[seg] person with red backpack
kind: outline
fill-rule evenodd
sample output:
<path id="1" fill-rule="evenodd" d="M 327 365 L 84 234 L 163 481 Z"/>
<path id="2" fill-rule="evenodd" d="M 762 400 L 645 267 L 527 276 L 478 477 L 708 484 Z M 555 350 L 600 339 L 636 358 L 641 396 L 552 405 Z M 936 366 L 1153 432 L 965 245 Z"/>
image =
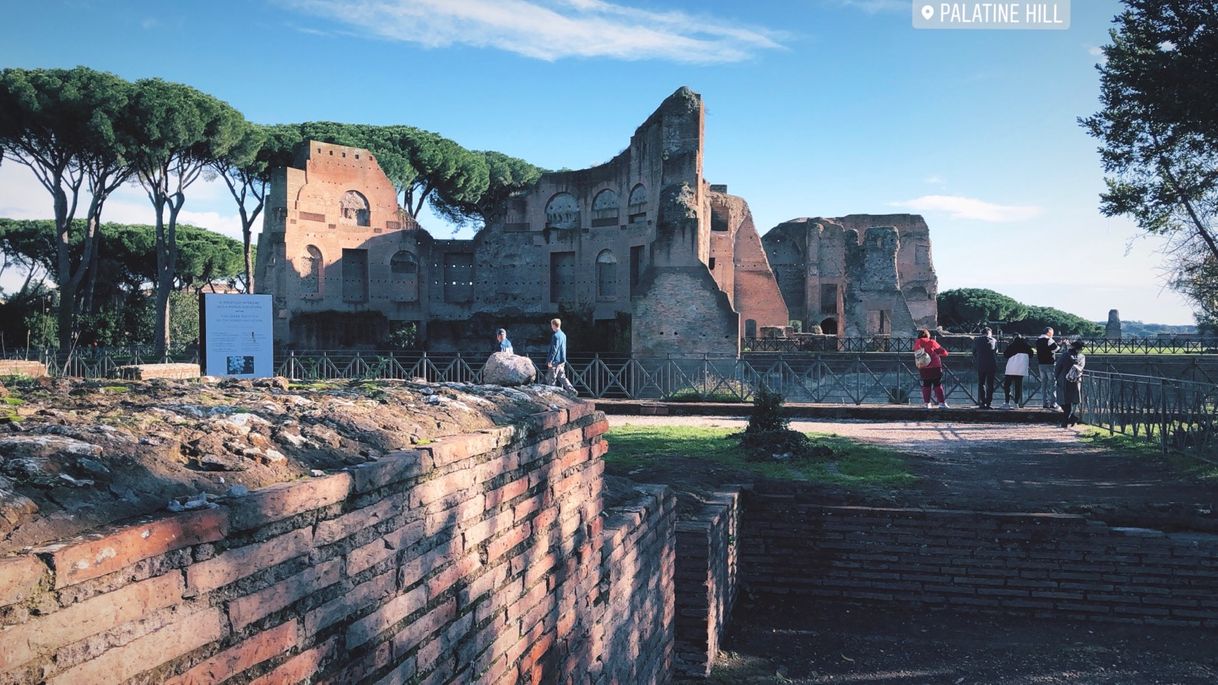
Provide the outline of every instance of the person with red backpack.
<path id="1" fill-rule="evenodd" d="M 936 341 L 932 339 L 927 329 L 921 329 L 918 333 L 918 339 L 914 342 L 913 350 L 915 361 L 922 383 L 922 396 L 927 409 L 935 407 L 931 401 L 932 388 L 940 409 L 948 409 L 942 384 L 942 374 L 943 370 L 942 357 L 948 356 L 948 351 Z"/>

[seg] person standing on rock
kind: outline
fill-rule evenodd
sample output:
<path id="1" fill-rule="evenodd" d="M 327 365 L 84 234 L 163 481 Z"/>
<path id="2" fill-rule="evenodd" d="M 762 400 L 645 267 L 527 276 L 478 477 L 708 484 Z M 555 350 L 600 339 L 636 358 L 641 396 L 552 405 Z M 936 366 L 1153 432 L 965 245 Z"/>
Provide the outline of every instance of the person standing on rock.
<path id="1" fill-rule="evenodd" d="M 1021 334 L 1016 334 L 1003 352 L 1006 360 L 1003 383 L 1004 401 L 1003 409 L 1013 409 L 1011 401 L 1011 388 L 1014 384 L 1015 407 L 1021 406 L 1023 401 L 1022 392 L 1023 381 L 1029 371 L 1031 359 L 1034 351 Z"/>
<path id="2" fill-rule="evenodd" d="M 927 409 L 933 408 L 931 401 L 932 388 L 939 407 L 943 409 L 949 408 L 945 399 L 945 395 L 942 385 L 942 375 L 943 367 L 941 358 L 948 356 L 948 352 L 936 341 L 932 339 L 927 329 L 921 329 L 913 347 L 915 361 L 922 383 L 922 397 Z"/>
<path id="3" fill-rule="evenodd" d="M 997 342 L 992 333 L 992 328 L 983 328 L 982 334 L 974 338 L 973 352 L 978 378 L 978 407 L 982 409 L 992 409 L 992 403 L 996 380 L 997 365 L 996 360 L 996 354 Z"/>
<path id="4" fill-rule="evenodd" d="M 1060 408 L 1057 403 L 1056 392 L 1055 355 L 1060 345 L 1053 339 L 1054 331 L 1053 327 L 1046 327 L 1042 335 L 1037 338 L 1035 345 L 1038 367 L 1038 375 L 1042 396 L 1042 408 L 1047 409 L 1056 409 Z"/>
<path id="5" fill-rule="evenodd" d="M 565 372 L 567 345 L 567 339 L 561 328 L 561 322 L 560 318 L 553 318 L 550 323 L 553 333 L 547 361 L 548 377 L 549 384 L 558 386 L 573 394 L 577 394 L 576 390 L 567 378 Z"/>
<path id="6" fill-rule="evenodd" d="M 499 328 L 496 334 L 496 338 L 499 344 L 498 352 L 514 353 L 512 344 L 507 336 L 506 330 L 503 328 Z"/>

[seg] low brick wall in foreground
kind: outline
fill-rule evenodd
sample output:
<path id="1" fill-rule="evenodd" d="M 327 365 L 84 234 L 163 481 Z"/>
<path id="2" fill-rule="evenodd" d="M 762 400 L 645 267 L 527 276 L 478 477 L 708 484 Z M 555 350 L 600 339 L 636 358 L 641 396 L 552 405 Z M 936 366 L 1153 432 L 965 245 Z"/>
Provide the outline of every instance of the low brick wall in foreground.
<path id="1" fill-rule="evenodd" d="M 706 502 L 699 510 L 677 524 L 676 600 L 677 604 L 675 665 L 677 675 L 692 678 L 704 678 L 708 676 L 719 651 L 719 644 L 726 630 L 737 595 L 737 561 L 740 491 L 734 488 L 705 497 Z"/>
<path id="2" fill-rule="evenodd" d="M 674 499 L 667 488 L 641 486 L 627 506 L 602 513 L 601 488 L 606 421 L 589 403 L 533 415 L 525 424 L 449 438 L 343 472 L 265 488 L 207 510 L 158 517 L 0 560 L 0 683 L 202 683 L 224 681 L 265 685 L 303 681 L 358 683 L 666 683 L 671 669 L 673 638 Z"/>
<path id="3" fill-rule="evenodd" d="M 1007 513 L 817 505 L 806 492 L 748 492 L 744 504 L 740 569 L 742 588 L 752 600 L 791 602 L 801 597 L 851 602 L 945 608 L 1062 618 L 1218 628 L 1218 535 L 1189 533 L 1169 534 L 1146 529 L 1113 527 L 1075 515 Z"/>

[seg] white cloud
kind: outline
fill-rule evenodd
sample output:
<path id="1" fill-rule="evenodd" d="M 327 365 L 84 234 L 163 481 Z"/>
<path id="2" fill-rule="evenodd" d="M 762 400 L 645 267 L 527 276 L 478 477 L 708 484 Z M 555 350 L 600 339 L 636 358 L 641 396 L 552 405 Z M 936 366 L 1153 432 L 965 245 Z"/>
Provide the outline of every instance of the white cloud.
<path id="1" fill-rule="evenodd" d="M 233 201 L 222 181 L 217 179 L 200 179 L 188 189 L 186 202 L 179 216 L 179 221 L 215 231 L 237 239 L 241 239 L 241 222 Z M 0 168 L 0 217 L 16 219 L 46 219 L 54 217 L 50 195 L 26 167 L 7 161 Z M 136 185 L 125 185 L 112 194 L 104 207 L 102 221 L 107 222 L 141 224 L 152 224 L 155 220 L 153 210 L 142 188 Z M 83 193 L 77 211 L 78 218 L 83 216 L 89 199 L 87 193 Z M 261 222 L 256 222 L 255 234 L 261 229 Z"/>
<path id="2" fill-rule="evenodd" d="M 1085 45 L 1088 53 L 1090 55 L 1096 59 L 1097 63 L 1102 65 L 1107 63 L 1107 58 L 1104 53 L 1103 48 L 1091 45 Z"/>
<path id="3" fill-rule="evenodd" d="M 606 58 L 626 60 L 658 59 L 695 64 L 735 62 L 750 58 L 756 51 L 781 48 L 782 33 L 758 27 L 749 27 L 733 21 L 675 11 L 644 10 L 604 0 L 278 0 L 287 7 L 343 24 L 382 39 L 414 43 L 431 48 L 463 45 L 494 48 L 549 62 L 567 57 Z"/>
<path id="4" fill-rule="evenodd" d="M 1025 221 L 1039 216 L 1042 212 L 1041 208 L 1034 206 L 1018 206 L 1000 205 L 969 197 L 938 195 L 927 195 L 910 200 L 890 203 L 894 206 L 910 209 L 920 212 L 936 212 L 948 214 L 950 218 L 995 223 L 1003 223 Z"/>
<path id="5" fill-rule="evenodd" d="M 937 174 L 932 174 L 928 176 L 923 178 L 923 182 L 929 185 L 942 186 L 946 185 L 946 180 L 941 176 Z"/>

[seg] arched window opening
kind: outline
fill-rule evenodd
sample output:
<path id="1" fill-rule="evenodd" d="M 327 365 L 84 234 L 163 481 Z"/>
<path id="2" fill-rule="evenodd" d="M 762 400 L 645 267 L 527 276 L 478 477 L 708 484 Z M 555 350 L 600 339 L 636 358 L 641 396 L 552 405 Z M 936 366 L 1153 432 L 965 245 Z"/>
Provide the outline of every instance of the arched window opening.
<path id="1" fill-rule="evenodd" d="M 361 193 L 350 189 L 344 195 L 340 203 L 340 219 L 343 224 L 358 226 L 370 226 L 369 202 Z"/>
<path id="2" fill-rule="evenodd" d="M 628 218 L 630 223 L 644 222 L 646 218 L 647 205 L 646 190 L 642 184 L 638 184 L 633 187 L 630 193 L 628 200 Z"/>
<path id="3" fill-rule="evenodd" d="M 417 280 L 418 264 L 416 255 L 412 252 L 407 250 L 399 250 L 390 258 L 391 290 L 391 299 L 396 302 L 412 302 L 418 300 L 418 284 Z"/>
<path id="4" fill-rule="evenodd" d="M 396 277 L 401 276 L 414 276 L 417 272 L 417 259 L 413 252 L 402 250 L 395 253 L 391 259 L 390 265 L 392 274 Z"/>
<path id="5" fill-rule="evenodd" d="M 611 250 L 604 250 L 598 254 L 596 261 L 598 298 L 617 298 L 617 261 Z"/>
<path id="6" fill-rule="evenodd" d="M 308 245 L 302 258 L 303 264 L 302 282 L 301 289 L 303 295 L 315 295 L 320 293 L 323 269 L 323 257 L 319 249 L 313 245 Z"/>
<path id="7" fill-rule="evenodd" d="M 572 194 L 563 192 L 554 195 L 547 204 L 545 209 L 546 219 L 546 227 L 567 230 L 576 229 L 580 227 L 581 214 L 578 201 Z"/>
<path id="8" fill-rule="evenodd" d="M 593 201 L 591 226 L 596 227 L 605 227 L 619 225 L 619 202 L 617 193 L 609 189 L 605 189 L 596 195 Z"/>

